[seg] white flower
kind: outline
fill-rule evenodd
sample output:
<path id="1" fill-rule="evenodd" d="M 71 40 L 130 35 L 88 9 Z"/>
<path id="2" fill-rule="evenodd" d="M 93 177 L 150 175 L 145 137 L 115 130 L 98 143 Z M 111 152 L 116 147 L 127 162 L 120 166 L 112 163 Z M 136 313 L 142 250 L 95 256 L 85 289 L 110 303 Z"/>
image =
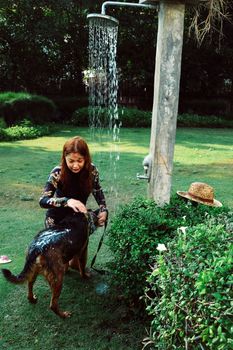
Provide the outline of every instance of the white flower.
<path id="1" fill-rule="evenodd" d="M 189 227 L 185 227 L 183 226 L 177 229 L 179 230 L 183 233 L 185 234 L 186 233 L 186 229 Z"/>
<path id="2" fill-rule="evenodd" d="M 167 249 L 165 245 L 163 244 L 161 244 L 159 243 L 156 249 L 159 251 L 166 251 Z"/>

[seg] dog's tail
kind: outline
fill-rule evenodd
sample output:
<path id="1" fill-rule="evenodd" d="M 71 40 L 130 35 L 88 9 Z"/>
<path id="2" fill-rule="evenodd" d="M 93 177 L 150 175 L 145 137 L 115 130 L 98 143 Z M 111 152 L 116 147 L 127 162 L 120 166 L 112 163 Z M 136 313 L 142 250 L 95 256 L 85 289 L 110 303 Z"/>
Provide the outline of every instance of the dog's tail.
<path id="1" fill-rule="evenodd" d="M 25 263 L 23 270 L 17 275 L 12 274 L 12 273 L 10 270 L 6 269 L 2 269 L 2 272 L 5 278 L 10 282 L 14 284 L 19 284 L 23 283 L 28 280 L 29 277 L 32 271 L 32 267 L 36 258 L 35 254 L 34 256 L 30 255 L 30 257 L 28 256 Z"/>

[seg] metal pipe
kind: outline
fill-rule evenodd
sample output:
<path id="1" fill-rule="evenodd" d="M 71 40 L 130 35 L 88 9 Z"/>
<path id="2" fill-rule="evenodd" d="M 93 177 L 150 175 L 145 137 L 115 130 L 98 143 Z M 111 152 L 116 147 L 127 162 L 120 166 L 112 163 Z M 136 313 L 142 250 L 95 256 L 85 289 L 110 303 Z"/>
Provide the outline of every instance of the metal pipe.
<path id="1" fill-rule="evenodd" d="M 105 15 L 106 13 L 106 7 L 109 6 L 119 6 L 124 7 L 122 6 L 134 7 L 138 7 L 150 9 L 154 9 L 157 8 L 158 10 L 158 5 L 143 4 L 135 3 L 126 2 L 114 1 L 107 1 L 102 4 L 101 14 Z"/>

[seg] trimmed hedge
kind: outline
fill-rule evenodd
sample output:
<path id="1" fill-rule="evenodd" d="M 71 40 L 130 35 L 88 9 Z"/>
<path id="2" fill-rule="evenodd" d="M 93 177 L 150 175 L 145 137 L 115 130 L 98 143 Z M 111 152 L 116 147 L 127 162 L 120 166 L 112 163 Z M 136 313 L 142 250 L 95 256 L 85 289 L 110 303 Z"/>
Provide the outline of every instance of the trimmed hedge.
<path id="1" fill-rule="evenodd" d="M 110 119 L 113 118 L 113 124 L 121 125 L 124 127 L 150 127 L 151 121 L 151 112 L 148 112 L 132 108 L 118 108 L 118 116 L 114 120 L 114 111 L 111 115 L 111 111 L 107 108 L 103 108 L 105 107 L 99 108 L 84 107 L 79 109 L 74 112 L 71 121 L 72 125 L 82 126 L 94 125 L 102 127 L 107 127 L 111 124 Z"/>
<path id="2" fill-rule="evenodd" d="M 73 97 L 75 96 L 70 97 L 58 96 L 54 96 L 56 97 L 52 97 L 52 99 L 56 106 L 58 111 L 58 115 L 57 118 L 60 122 L 69 122 L 72 117 L 72 116 L 76 110 L 80 110 L 78 109 L 85 107 L 83 106 L 88 106 L 88 97 Z"/>
<path id="3" fill-rule="evenodd" d="M 224 119 L 224 118 L 219 117 L 212 115 L 206 116 L 202 116 L 195 114 L 179 114 L 177 118 L 177 123 L 178 127 L 195 127 L 216 128 L 224 128 L 228 127 L 232 128 L 233 126 L 233 121 Z"/>
<path id="4" fill-rule="evenodd" d="M 56 120 L 56 107 L 54 103 L 49 99 L 43 96 L 35 95 L 23 92 L 5 92 L 0 94 L 0 117 L 4 118 L 5 121 L 8 126 L 16 125 L 21 121 L 25 119 L 31 120 L 34 124 L 41 124 L 49 122 Z"/>
<path id="5" fill-rule="evenodd" d="M 111 112 L 106 108 L 98 108 L 84 107 L 76 110 L 73 114 L 71 120 L 71 124 L 79 126 L 87 126 L 93 122 L 96 126 L 108 127 L 110 123 L 109 121 Z M 202 116 L 194 114 L 182 114 L 177 116 L 177 127 L 195 127 L 218 128 L 233 127 L 233 121 L 223 119 L 223 118 L 215 116 Z M 151 127 L 151 121 L 152 113 L 147 111 L 143 111 L 135 108 L 124 108 L 120 107 L 118 110 L 118 119 L 115 120 L 116 123 L 121 125 L 124 127 Z"/>

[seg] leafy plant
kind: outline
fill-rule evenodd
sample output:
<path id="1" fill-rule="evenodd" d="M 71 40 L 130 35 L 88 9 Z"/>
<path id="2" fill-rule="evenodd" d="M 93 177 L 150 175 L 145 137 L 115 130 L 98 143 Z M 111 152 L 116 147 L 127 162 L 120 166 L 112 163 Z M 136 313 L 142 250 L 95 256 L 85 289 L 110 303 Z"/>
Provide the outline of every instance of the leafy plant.
<path id="1" fill-rule="evenodd" d="M 214 128 L 233 127 L 233 122 L 217 116 L 211 115 L 207 116 L 207 115 L 204 116 L 196 114 L 179 114 L 177 118 L 177 123 L 178 127 L 201 127 Z"/>
<path id="2" fill-rule="evenodd" d="M 3 117 L 2 119 L 0 116 L 0 128 L 3 129 L 7 127 L 6 123 Z"/>
<path id="3" fill-rule="evenodd" d="M 117 117 L 115 111 L 111 112 L 106 108 L 98 108 L 84 107 L 75 111 L 72 117 L 71 121 L 73 125 L 77 125 L 81 126 L 84 125 L 88 125 L 88 120 L 90 124 L 94 123 L 95 125 L 99 125 L 104 127 L 108 127 L 111 122 L 110 121 L 111 118 L 115 118 L 114 122 L 119 123 L 124 127 L 149 127 L 151 124 L 151 112 L 144 111 L 134 108 L 118 108 Z"/>
<path id="4" fill-rule="evenodd" d="M 27 93 L 23 92 L 5 92 L 0 94 L 0 114 L 4 119 L 8 126 L 11 126 L 17 124 L 24 119 L 29 119 L 33 122 L 38 124 L 42 124 L 46 122 L 53 121 L 55 118 L 56 106 L 51 100 L 46 97 Z"/>
<path id="5" fill-rule="evenodd" d="M 158 256 L 148 280 L 149 285 L 146 290 L 147 312 L 152 317 L 151 326 L 151 336 L 144 341 L 145 347 L 150 344 L 155 349 L 190 349 L 194 350 L 198 348 L 205 349 L 231 350 L 233 345 L 232 336 L 232 282 L 233 255 L 232 230 L 226 228 L 226 222 L 232 221 L 232 213 L 221 216 L 221 225 L 218 218 L 208 217 L 206 222 L 183 230 L 179 229 L 176 238 L 167 243 L 167 250 Z"/>
<path id="6" fill-rule="evenodd" d="M 109 121 L 111 117 L 111 112 L 106 108 L 98 108 L 84 107 L 76 110 L 73 114 L 70 122 L 74 125 L 83 126 L 87 126 L 88 124 L 92 124 L 92 122 L 98 126 L 105 127 L 109 125 Z M 209 116 L 203 116 L 195 114 L 180 114 L 177 118 L 177 127 L 195 127 L 218 128 L 233 127 L 233 122 L 229 120 L 219 117 L 213 115 Z M 119 107 L 118 109 L 116 122 L 121 124 L 124 127 L 150 127 L 151 123 L 152 113 L 149 111 L 145 111 L 134 108 Z"/>
<path id="7" fill-rule="evenodd" d="M 205 221 L 207 213 L 211 212 L 213 215 L 224 211 L 226 209 L 208 207 L 203 205 L 197 206 L 192 205 L 177 197 L 172 197 L 171 202 L 162 208 L 157 206 L 154 201 L 142 198 L 138 198 L 122 207 L 112 220 L 108 235 L 109 246 L 114 256 L 114 260 L 109 264 L 113 275 L 113 283 L 117 285 L 125 299 L 139 303 L 139 297 L 143 295 L 146 284 L 146 278 L 150 270 L 150 265 L 153 264 L 158 253 L 157 247 L 158 243 L 166 244 L 173 239 L 176 235 L 177 228 L 181 226 L 190 226 Z"/>
<path id="8" fill-rule="evenodd" d="M 9 141 L 27 139 L 31 139 L 46 135 L 48 135 L 51 131 L 51 126 L 38 126 L 32 125 L 30 121 L 26 120 L 23 120 L 21 124 L 17 125 L 8 128 L 2 129 L 4 128 L 0 128 L 0 141 Z"/>

